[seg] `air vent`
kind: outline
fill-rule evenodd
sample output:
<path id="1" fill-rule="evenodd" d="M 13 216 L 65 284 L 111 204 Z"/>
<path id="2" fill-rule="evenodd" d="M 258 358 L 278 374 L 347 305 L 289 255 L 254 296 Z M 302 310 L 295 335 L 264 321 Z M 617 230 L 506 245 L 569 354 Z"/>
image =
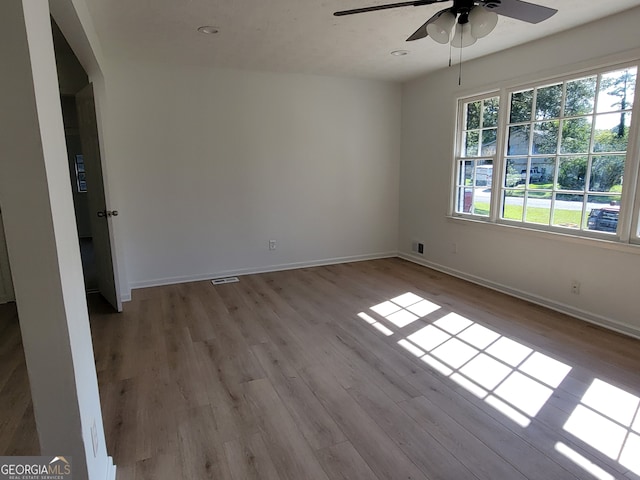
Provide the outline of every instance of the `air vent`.
<path id="1" fill-rule="evenodd" d="M 212 282 L 213 285 L 217 285 L 240 282 L 239 281 L 238 277 L 227 277 L 223 278 L 213 279 Z"/>

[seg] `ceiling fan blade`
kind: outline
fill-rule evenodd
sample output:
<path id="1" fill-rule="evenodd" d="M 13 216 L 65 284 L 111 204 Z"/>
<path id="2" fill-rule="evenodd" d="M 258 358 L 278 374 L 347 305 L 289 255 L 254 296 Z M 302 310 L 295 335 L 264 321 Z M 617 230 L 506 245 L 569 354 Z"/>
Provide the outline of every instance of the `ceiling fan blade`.
<path id="1" fill-rule="evenodd" d="M 411 36 L 406 39 L 406 42 L 413 41 L 427 37 L 428 33 L 426 27 L 435 20 L 446 11 L 449 11 L 449 9 L 445 9 L 435 14 L 414 32 Z"/>
<path id="2" fill-rule="evenodd" d="M 341 11 L 335 12 L 333 16 L 342 16 L 381 10 L 410 6 L 419 6 L 426 5 L 443 2 L 448 0 L 416 0 L 414 1 L 410 1 L 388 4 L 373 6 Z"/>
<path id="3" fill-rule="evenodd" d="M 498 0 L 500 1 L 485 0 L 480 3 L 484 3 L 485 7 L 490 10 L 501 15 L 534 24 L 542 22 L 557 13 L 556 9 L 551 8 L 531 3 L 521 0 Z"/>
<path id="4" fill-rule="evenodd" d="M 408 41 L 406 42 L 413 41 L 424 38 L 429 35 L 428 34 L 426 28 L 429 23 L 429 21 L 427 21 L 420 27 L 409 37 L 405 40 Z"/>

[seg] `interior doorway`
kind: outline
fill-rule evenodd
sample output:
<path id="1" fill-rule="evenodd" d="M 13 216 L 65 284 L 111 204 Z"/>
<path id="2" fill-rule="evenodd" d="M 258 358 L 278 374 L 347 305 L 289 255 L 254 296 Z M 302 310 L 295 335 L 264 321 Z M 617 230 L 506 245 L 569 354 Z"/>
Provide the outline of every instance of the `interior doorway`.
<path id="1" fill-rule="evenodd" d="M 52 19 L 53 40 L 58 74 L 69 169 L 79 241 L 79 245 L 84 275 L 85 289 L 88 294 L 99 293 L 117 310 L 121 311 L 121 304 L 116 288 L 109 228 L 112 212 L 107 212 L 106 203 L 93 89 L 88 76 L 58 27 Z"/>
<path id="2" fill-rule="evenodd" d="M 80 136 L 75 95 L 63 94 L 61 99 L 70 177 L 81 254 L 86 292 L 90 294 L 99 292 L 97 279 L 95 254 L 90 219 L 90 212 L 87 192 L 86 171 Z"/>

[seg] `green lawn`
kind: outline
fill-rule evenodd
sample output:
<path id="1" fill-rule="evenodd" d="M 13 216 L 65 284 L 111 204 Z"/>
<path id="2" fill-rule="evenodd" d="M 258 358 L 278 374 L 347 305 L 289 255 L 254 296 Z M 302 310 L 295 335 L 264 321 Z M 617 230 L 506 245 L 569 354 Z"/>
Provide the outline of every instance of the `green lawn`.
<path id="1" fill-rule="evenodd" d="M 479 215 L 483 215 L 488 216 L 489 214 L 489 203 L 481 202 L 475 202 L 474 207 L 474 214 Z"/>
<path id="2" fill-rule="evenodd" d="M 581 210 L 576 210 L 555 209 L 554 225 L 564 226 L 568 227 L 579 228 L 581 219 Z M 529 207 L 527 210 L 527 215 L 526 222 L 547 225 L 548 225 L 550 220 L 550 214 L 549 210 L 541 207 Z M 506 205 L 503 218 L 510 220 L 514 220 L 521 221 L 523 216 L 523 207 L 518 205 Z M 474 213 L 478 215 L 489 215 L 489 204 L 484 202 L 476 202 L 474 206 Z"/>
<path id="3" fill-rule="evenodd" d="M 516 190 L 505 190 L 506 196 L 513 197 L 524 197 L 524 185 L 520 185 Z M 530 184 L 529 187 L 530 190 L 534 190 L 543 189 L 550 190 L 553 188 L 553 184 Z M 535 192 L 535 198 L 543 198 L 550 199 L 552 196 L 552 192 Z"/>

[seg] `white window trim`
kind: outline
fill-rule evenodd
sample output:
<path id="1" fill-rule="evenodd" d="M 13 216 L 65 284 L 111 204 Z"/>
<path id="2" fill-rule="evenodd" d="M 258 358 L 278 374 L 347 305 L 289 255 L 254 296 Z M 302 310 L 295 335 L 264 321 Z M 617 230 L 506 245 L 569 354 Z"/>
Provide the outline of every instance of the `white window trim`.
<path id="1" fill-rule="evenodd" d="M 553 76 L 546 76 L 537 80 L 509 85 L 504 84 L 498 89 L 485 90 L 479 94 L 462 96 L 456 99 L 457 105 L 457 115 L 455 127 L 455 140 L 450 187 L 451 191 L 448 215 L 452 220 L 507 227 L 546 234 L 556 234 L 561 237 L 570 237 L 579 241 L 583 239 L 589 243 L 594 240 L 600 245 L 604 244 L 640 246 L 640 168 L 640 80 L 640 58 L 636 57 L 621 62 L 600 64 L 591 67 Z M 601 73 L 634 66 L 638 68 L 636 85 L 625 165 L 625 179 L 629 178 L 622 191 L 618 231 L 615 235 L 589 230 L 576 230 L 548 225 L 541 225 L 519 221 L 513 221 L 500 218 L 503 200 L 502 191 L 504 183 L 504 166 L 506 155 L 506 134 L 508 122 L 508 99 L 511 92 L 541 87 Z M 456 211 L 458 165 L 461 160 L 471 160 L 475 157 L 461 157 L 464 127 L 464 104 L 489 98 L 495 96 L 500 98 L 500 107 L 495 155 L 474 158 L 492 159 L 494 164 L 492 184 L 499 188 L 492 188 L 489 217 Z M 631 250 L 637 253 L 637 247 Z"/>
<path id="2" fill-rule="evenodd" d="M 491 159 L 493 163 L 493 167 L 492 185 L 495 185 L 496 173 L 496 162 L 499 150 L 504 145 L 501 141 L 501 124 L 502 110 L 500 108 L 497 129 L 496 153 L 493 155 L 489 155 L 478 157 L 462 157 L 462 137 L 461 132 L 465 130 L 463 123 L 464 121 L 464 102 L 468 103 L 497 96 L 500 97 L 502 93 L 501 89 L 459 99 L 457 101 L 457 117 L 455 132 L 455 146 L 451 186 L 453 186 L 450 201 L 450 215 L 461 218 L 471 219 L 476 221 L 495 222 L 492 218 L 492 210 L 491 208 L 489 216 L 482 216 L 461 212 L 456 212 L 456 201 L 458 177 L 457 176 L 457 166 L 459 162 L 464 160 L 485 159 Z M 493 198 L 496 189 L 492 187 L 492 194 L 491 205 L 493 205 Z"/>

